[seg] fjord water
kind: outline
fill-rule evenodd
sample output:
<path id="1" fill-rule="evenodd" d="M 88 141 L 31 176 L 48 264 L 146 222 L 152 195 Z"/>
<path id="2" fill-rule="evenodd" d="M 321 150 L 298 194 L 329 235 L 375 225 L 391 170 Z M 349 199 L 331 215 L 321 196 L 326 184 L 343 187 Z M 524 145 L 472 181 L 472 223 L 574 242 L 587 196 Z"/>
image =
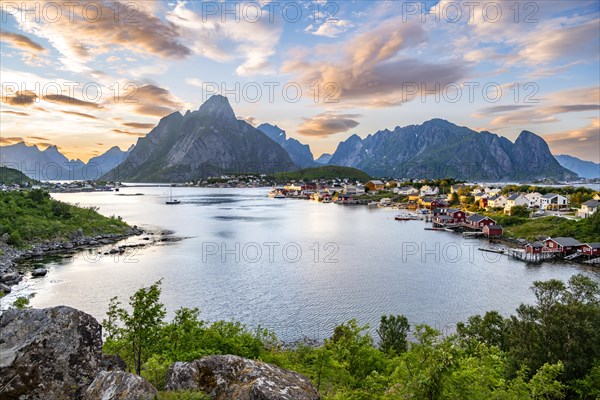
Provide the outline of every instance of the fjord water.
<path id="1" fill-rule="evenodd" d="M 171 317 L 178 307 L 199 307 L 205 320 L 238 320 L 252 327 L 261 326 L 273 329 L 280 338 L 291 340 L 303 337 L 322 338 L 330 335 L 335 325 L 352 318 L 376 328 L 381 314 L 405 314 L 412 324 L 426 323 L 443 330 L 453 330 L 456 322 L 465 320 L 471 315 L 495 309 L 506 315 L 512 314 L 520 303 L 534 301 L 529 287 L 534 281 L 554 278 L 566 280 L 575 273 L 583 273 L 600 281 L 600 271 L 565 262 L 530 265 L 496 254 L 476 250 L 484 243 L 447 232 L 425 231 L 423 221 L 394 221 L 394 210 L 266 198 L 267 189 L 174 188 L 172 196 L 183 202 L 176 206 L 164 205 L 169 193 L 168 187 L 128 187 L 119 192 L 52 194 L 57 199 L 84 206 L 97 206 L 103 215 L 119 215 L 129 223 L 155 230 L 173 230 L 181 241 L 147 247 L 127 256 L 84 257 L 81 253 L 71 259 L 48 263 L 49 273 L 45 278 L 27 280 L 20 289 L 37 292 L 31 303 L 35 308 L 64 304 L 81 309 L 101 320 L 113 295 L 125 301 L 136 289 L 162 279 L 162 298 Z M 144 196 L 123 196 L 141 192 Z"/>

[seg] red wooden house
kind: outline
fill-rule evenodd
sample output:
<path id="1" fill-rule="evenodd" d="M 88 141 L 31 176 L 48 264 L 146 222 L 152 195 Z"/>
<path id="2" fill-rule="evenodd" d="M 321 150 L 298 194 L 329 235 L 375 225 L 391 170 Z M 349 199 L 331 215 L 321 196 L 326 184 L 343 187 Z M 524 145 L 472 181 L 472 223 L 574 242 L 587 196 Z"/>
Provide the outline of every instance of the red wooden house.
<path id="1" fill-rule="evenodd" d="M 573 238 L 569 237 L 560 237 L 556 238 L 549 238 L 545 240 L 546 247 L 552 251 L 561 253 L 564 255 L 572 254 L 581 248 L 583 244 Z"/>
<path id="2" fill-rule="evenodd" d="M 465 222 L 466 218 L 466 216 L 465 212 L 458 209 L 450 208 L 445 211 L 445 215 L 450 216 L 454 219 L 456 223 L 460 223 Z"/>
<path id="3" fill-rule="evenodd" d="M 466 226 L 472 229 L 482 230 L 484 226 L 489 225 L 496 225 L 496 221 L 489 217 L 478 214 L 474 214 L 466 218 L 465 223 Z"/>
<path id="4" fill-rule="evenodd" d="M 584 244 L 581 248 L 582 253 L 586 255 L 595 257 L 596 256 L 600 256 L 600 242 L 596 242 L 592 243 L 588 243 Z"/>
<path id="5" fill-rule="evenodd" d="M 535 242 L 533 243 L 528 243 L 525 247 L 525 249 L 526 253 L 531 254 L 540 254 L 542 253 L 545 245 L 539 242 Z"/>
<path id="6" fill-rule="evenodd" d="M 493 225 L 485 225 L 483 228 L 483 233 L 488 237 L 499 237 L 503 236 L 503 227 L 500 225 L 491 224 Z"/>

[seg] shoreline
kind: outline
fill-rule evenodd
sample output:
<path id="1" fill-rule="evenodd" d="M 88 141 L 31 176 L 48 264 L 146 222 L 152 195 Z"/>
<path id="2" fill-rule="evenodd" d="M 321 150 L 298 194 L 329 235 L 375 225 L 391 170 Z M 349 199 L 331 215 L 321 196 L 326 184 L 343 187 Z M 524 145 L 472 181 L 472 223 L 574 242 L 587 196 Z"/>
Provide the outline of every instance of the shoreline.
<path id="1" fill-rule="evenodd" d="M 23 274 L 19 267 L 29 260 L 41 260 L 45 257 L 52 256 L 70 255 L 82 250 L 91 249 L 96 249 L 106 246 L 113 245 L 121 241 L 129 238 L 146 234 L 152 236 L 157 233 L 151 232 L 133 225 L 126 234 L 100 234 L 93 237 L 84 235 L 81 231 L 72 234 L 70 240 L 49 240 L 42 242 L 29 243 L 30 249 L 19 249 L 7 244 L 4 240 L 0 240 L 0 250 L 2 253 L 0 256 L 0 292 L 7 294 L 11 293 L 12 287 L 18 285 L 23 279 L 25 274 Z M 115 253 L 124 252 L 126 247 L 139 247 L 138 243 L 137 245 L 122 246 L 110 249 L 108 253 Z M 48 271 L 44 268 L 38 268 L 36 276 L 45 276 Z"/>

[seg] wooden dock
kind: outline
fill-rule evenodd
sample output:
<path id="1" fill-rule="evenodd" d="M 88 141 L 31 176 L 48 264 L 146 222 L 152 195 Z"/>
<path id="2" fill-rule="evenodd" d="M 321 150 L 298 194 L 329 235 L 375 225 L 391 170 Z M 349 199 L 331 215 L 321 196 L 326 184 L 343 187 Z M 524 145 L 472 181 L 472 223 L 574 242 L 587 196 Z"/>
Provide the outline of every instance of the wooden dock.
<path id="1" fill-rule="evenodd" d="M 537 263 L 555 258 L 558 254 L 555 252 L 529 253 L 522 249 L 508 249 L 508 255 L 513 258 L 518 259 L 523 261 Z"/>

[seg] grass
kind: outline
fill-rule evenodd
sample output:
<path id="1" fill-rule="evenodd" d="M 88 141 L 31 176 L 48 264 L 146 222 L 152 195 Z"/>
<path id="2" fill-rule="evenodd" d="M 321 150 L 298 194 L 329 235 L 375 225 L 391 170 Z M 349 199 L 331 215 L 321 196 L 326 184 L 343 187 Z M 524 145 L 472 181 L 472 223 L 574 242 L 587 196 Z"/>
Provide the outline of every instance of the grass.
<path id="1" fill-rule="evenodd" d="M 577 221 L 555 216 L 551 216 L 532 219 L 528 218 L 509 216 L 498 214 L 487 214 L 503 226 L 506 237 L 521 238 L 531 241 L 534 240 L 539 236 L 562 237 L 572 237 L 584 243 L 593 242 L 600 242 L 600 213 L 597 213 L 589 218 Z"/>
<path id="2" fill-rule="evenodd" d="M 274 175 L 275 180 L 279 181 L 300 180 L 307 180 L 324 179 L 328 180 L 337 179 L 343 179 L 345 178 L 354 181 L 366 182 L 372 179 L 370 176 L 364 172 L 355 168 L 338 166 L 323 166 L 321 167 L 308 168 L 292 172 L 278 173 Z"/>
<path id="3" fill-rule="evenodd" d="M 41 190 L 33 190 L 29 191 L 0 192 L 0 234 L 9 233 L 8 244 L 18 247 L 24 247 L 31 243 L 46 240 L 67 240 L 80 229 L 85 235 L 92 236 L 103 234 L 124 234 L 129 230 L 129 226 L 118 217 L 104 217 L 93 208 L 82 208 L 67 204 L 50 198 L 49 194 Z"/>

